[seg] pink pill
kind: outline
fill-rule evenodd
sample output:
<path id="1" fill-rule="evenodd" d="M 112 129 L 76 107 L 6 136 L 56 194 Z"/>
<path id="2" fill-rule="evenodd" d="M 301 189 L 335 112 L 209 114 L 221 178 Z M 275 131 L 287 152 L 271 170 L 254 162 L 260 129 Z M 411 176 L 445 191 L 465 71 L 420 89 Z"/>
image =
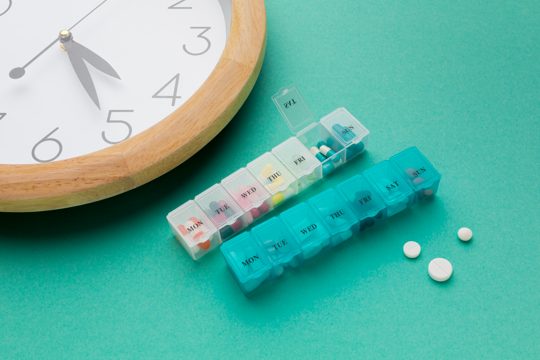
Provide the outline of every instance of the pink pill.
<path id="1" fill-rule="evenodd" d="M 263 214 L 269 211 L 269 205 L 267 203 L 263 203 L 259 208 L 261 214 Z"/>
<path id="2" fill-rule="evenodd" d="M 413 179 L 413 184 L 418 185 L 424 182 L 425 181 L 422 177 L 418 177 Z"/>
<path id="3" fill-rule="evenodd" d="M 243 225 L 242 221 L 240 219 L 238 220 L 231 225 L 232 229 L 236 232 L 242 229 Z"/>
<path id="4" fill-rule="evenodd" d="M 259 210 L 260 209 L 254 208 L 250 210 L 251 214 L 252 214 L 253 218 L 257 218 L 261 215 Z"/>

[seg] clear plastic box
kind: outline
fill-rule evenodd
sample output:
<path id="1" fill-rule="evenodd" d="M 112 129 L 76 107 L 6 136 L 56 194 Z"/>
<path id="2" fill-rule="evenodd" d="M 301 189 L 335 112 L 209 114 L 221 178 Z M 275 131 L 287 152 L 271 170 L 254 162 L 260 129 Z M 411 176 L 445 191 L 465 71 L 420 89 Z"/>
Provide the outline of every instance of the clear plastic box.
<path id="1" fill-rule="evenodd" d="M 221 184 L 240 206 L 244 212 L 250 212 L 254 220 L 255 220 L 272 210 L 272 202 L 270 193 L 256 179 L 246 168 L 241 168 L 241 169 L 232 174 L 221 181 Z"/>
<path id="2" fill-rule="evenodd" d="M 221 185 L 217 184 L 195 197 L 195 200 L 219 231 L 222 240 L 224 241 L 229 238 L 235 233 L 240 231 L 253 222 L 253 218 L 250 212 L 244 212 Z"/>
<path id="3" fill-rule="evenodd" d="M 168 222 L 175 236 L 192 258 L 196 260 L 215 248 L 221 243 L 221 238 L 217 229 L 198 205 L 192 199 L 167 215 Z"/>
<path id="4" fill-rule="evenodd" d="M 298 181 L 286 167 L 271 153 L 267 152 L 248 164 L 247 168 L 255 177 L 268 191 L 272 195 L 271 200 L 274 207 L 298 193 Z"/>
<path id="5" fill-rule="evenodd" d="M 233 235 L 270 211 L 275 207 L 311 185 L 363 151 L 367 142 L 369 131 L 352 115 L 344 108 L 339 108 L 319 120 L 313 116 L 298 90 L 294 87 L 280 89 L 272 98 L 293 136 L 276 146 L 271 151 L 262 155 L 209 189 L 195 197 L 195 201 L 218 231 L 219 241 L 226 241 Z"/>
<path id="6" fill-rule="evenodd" d="M 315 182 L 322 178 L 322 164 L 296 137 L 292 137 L 272 149 L 272 153 L 285 165 L 298 180 L 299 190 L 300 191 L 308 187 Z"/>

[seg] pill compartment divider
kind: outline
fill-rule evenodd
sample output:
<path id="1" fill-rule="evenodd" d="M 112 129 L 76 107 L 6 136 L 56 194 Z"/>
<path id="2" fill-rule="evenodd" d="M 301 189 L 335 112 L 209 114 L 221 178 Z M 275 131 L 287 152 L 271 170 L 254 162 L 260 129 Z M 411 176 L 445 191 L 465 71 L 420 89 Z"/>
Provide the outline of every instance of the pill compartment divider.
<path id="1" fill-rule="evenodd" d="M 395 177 L 399 171 L 390 161 L 383 161 L 366 170 L 361 174 L 354 176 L 332 188 L 314 196 L 309 199 L 258 225 L 249 232 L 255 238 L 253 233 L 256 228 L 264 229 L 263 233 L 269 233 L 274 229 L 280 228 L 280 223 L 284 225 L 290 234 L 292 240 L 296 242 L 301 250 L 301 254 L 294 263 L 294 267 L 321 252 L 325 248 L 332 247 L 351 237 L 356 230 L 363 230 L 368 227 L 361 224 L 373 224 L 386 217 L 382 214 L 391 216 L 397 213 L 397 209 L 403 204 L 410 207 L 421 198 L 414 196 L 414 192 L 406 182 L 400 190 L 399 196 L 388 196 L 386 188 L 380 186 L 386 182 L 388 177 Z M 339 225 L 323 220 L 325 216 L 333 211 L 332 207 L 341 208 L 340 201 L 347 204 L 350 212 L 357 217 Z M 282 274 L 285 267 L 284 262 L 268 260 L 275 267 L 265 279 L 274 278 Z M 413 151 L 408 149 L 394 156 L 399 159 L 402 154 L 406 160 L 413 152 L 415 157 L 419 154 L 427 161 L 424 155 L 416 149 Z M 245 233 L 225 244 L 221 248 L 229 266 L 231 266 L 224 252 L 224 247 L 236 242 L 239 237 L 243 243 Z M 273 243 L 269 242 L 266 246 L 261 246 L 269 259 Z M 433 168 L 437 184 L 433 189 L 437 191 L 440 174 Z M 339 241 L 332 237 L 336 234 L 340 234 Z M 241 285 L 241 289 L 247 294 L 246 287 Z M 322 230 L 318 235 L 314 230 Z M 350 224 L 351 231 L 346 231 Z M 370 176 L 376 180 L 370 181 Z"/>
<path id="2" fill-rule="evenodd" d="M 197 196 L 196 195 L 195 201 L 213 223 L 219 231 L 222 239 L 224 241 L 253 222 L 253 218 L 250 212 L 244 212 L 240 207 L 220 184 L 216 184 Z"/>
<path id="3" fill-rule="evenodd" d="M 281 204 L 287 199 L 295 195 L 363 151 L 367 142 L 369 131 L 350 114 L 342 107 L 322 118 L 330 118 L 335 123 L 335 118 L 346 114 L 347 128 L 363 129 L 357 133 L 357 137 L 348 142 L 332 134 L 332 127 L 328 127 L 329 120 L 317 121 L 307 106 L 298 90 L 294 87 L 289 87 L 281 90 L 272 98 L 287 125 L 294 136 L 273 148 L 271 152 L 265 153 L 234 173 L 222 180 L 221 184 L 228 194 L 233 197 L 231 204 L 236 203 L 236 207 L 240 209 L 241 214 L 235 212 L 231 218 L 227 217 L 225 224 L 217 225 L 221 241 L 225 241 L 252 222 Z M 256 201 L 251 204 L 247 204 L 238 198 L 237 185 L 252 182 L 254 177 L 260 188 L 264 188 L 270 197 L 257 206 Z M 295 168 L 291 164 L 291 159 L 285 154 L 288 147 L 297 148 L 296 152 L 310 161 Z M 271 168 L 280 168 L 286 176 L 278 181 L 280 185 L 265 183 L 265 179 L 273 175 Z M 196 201 L 204 203 L 201 196 L 205 197 L 212 192 L 208 189 L 196 197 Z M 270 169 L 260 168 L 261 163 L 267 160 L 272 164 Z M 319 151 L 323 145 L 330 149 L 326 157 Z M 203 204 L 203 208 L 210 212 L 210 217 L 215 222 L 214 216 L 207 206 Z M 352 147 L 362 143 L 361 151 L 357 146 L 355 151 L 350 151 Z M 311 150 L 312 146 L 318 149 L 316 156 Z M 196 253 L 200 257 L 206 253 Z M 269 173 L 266 177 L 260 173 Z M 183 241 L 181 235 L 178 240 Z"/>
<path id="4" fill-rule="evenodd" d="M 173 233 L 177 239 L 194 260 L 198 259 L 221 244 L 221 238 L 220 233 L 208 217 L 194 201 L 190 200 L 168 214 L 167 219 Z"/>

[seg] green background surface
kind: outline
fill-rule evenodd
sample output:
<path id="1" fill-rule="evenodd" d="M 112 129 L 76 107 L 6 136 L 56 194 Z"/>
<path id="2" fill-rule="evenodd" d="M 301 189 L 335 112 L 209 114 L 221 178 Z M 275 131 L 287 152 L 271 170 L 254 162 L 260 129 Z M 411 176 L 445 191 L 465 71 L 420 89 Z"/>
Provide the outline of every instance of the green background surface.
<path id="1" fill-rule="evenodd" d="M 344 358 L 354 354 L 356 358 L 540 358 L 540 79 L 540 3 L 536 1 L 306 1 L 272 0 L 267 1 L 268 29 L 267 55 L 259 80 L 244 107 L 221 134 L 188 162 L 148 185 L 112 199 L 74 209 L 36 214 L 0 214 L 0 359 L 35 358 L 305 358 Z M 321 116 L 340 106 L 345 106 L 371 130 L 370 151 L 282 208 L 288 207 L 323 189 L 328 188 L 408 146 L 417 145 L 444 175 L 437 199 L 400 214 L 282 278 L 252 298 L 242 295 L 218 252 L 195 264 L 171 235 L 164 217 L 168 212 L 288 137 L 288 131 L 270 99 L 280 87 L 296 83 L 315 114 Z M 445 284 L 434 283 L 426 273 L 430 258 L 446 257 L 454 264 L 454 277 Z M 422 243 L 423 254 L 414 262 L 403 258 L 402 243 L 412 239 Z M 467 245 L 456 240 L 456 228 L 467 225 L 475 231 L 475 239 Z"/>

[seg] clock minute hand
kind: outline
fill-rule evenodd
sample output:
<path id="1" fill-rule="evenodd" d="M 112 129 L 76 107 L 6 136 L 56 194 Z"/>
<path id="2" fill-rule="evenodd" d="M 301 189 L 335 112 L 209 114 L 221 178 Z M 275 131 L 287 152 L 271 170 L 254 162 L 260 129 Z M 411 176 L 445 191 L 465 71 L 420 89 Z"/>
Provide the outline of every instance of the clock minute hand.
<path id="1" fill-rule="evenodd" d="M 22 66 L 13 68 L 9 73 L 9 77 L 12 79 L 19 79 L 23 77 L 26 72 L 26 68 L 30 65 L 42 55 L 59 41 L 58 37 L 48 45 L 35 56 L 25 64 Z M 98 5 L 80 19 L 67 30 L 70 31 L 82 22 L 102 6 L 109 0 L 102 0 Z M 11 7 L 11 0 L 8 8 Z"/>
<path id="2" fill-rule="evenodd" d="M 92 51 L 80 44 L 74 41 L 72 35 L 69 31 L 64 30 L 60 34 L 59 40 L 68 54 L 71 63 L 74 70 L 82 85 L 96 106 L 100 109 L 100 104 L 98 95 L 94 83 L 90 74 L 86 63 L 90 64 L 98 70 L 114 78 L 120 79 L 120 77 L 113 67 L 104 59 Z"/>

